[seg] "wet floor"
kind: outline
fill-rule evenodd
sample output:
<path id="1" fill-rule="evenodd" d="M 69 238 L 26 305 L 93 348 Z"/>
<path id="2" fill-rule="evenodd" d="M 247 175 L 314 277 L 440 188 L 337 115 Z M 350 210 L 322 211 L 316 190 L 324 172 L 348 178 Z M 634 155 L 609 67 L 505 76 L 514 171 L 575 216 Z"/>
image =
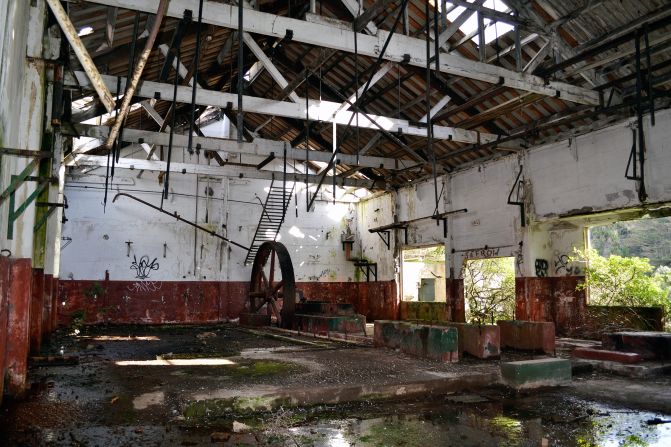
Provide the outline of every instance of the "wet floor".
<path id="1" fill-rule="evenodd" d="M 671 416 L 668 405 L 658 411 L 642 392 L 639 399 L 609 399 L 609 392 L 614 398 L 623 387 L 622 379 L 601 375 L 577 377 L 574 386 L 518 395 L 499 387 L 440 396 L 429 400 L 386 403 L 364 399 L 355 403 L 304 408 L 279 408 L 272 412 L 254 413 L 225 407 L 219 412 L 188 413 L 194 397 L 210 398 L 214 390 L 235 392 L 242 385 L 254 389 L 304 381 L 306 386 L 319 387 L 319 380 L 343 376 L 326 370 L 312 370 L 309 364 L 274 361 L 267 356 L 284 351 L 290 360 L 300 356 L 345 356 L 345 352 L 329 346 L 297 345 L 284 340 L 262 337 L 223 326 L 210 327 L 150 328 L 98 328 L 76 336 L 62 334 L 44 353 L 78 354 L 80 364 L 31 369 L 32 390 L 23 402 L 8 402 L 0 413 L 0 446 L 64 445 L 69 446 L 148 446 L 179 445 L 378 446 L 671 446 Z M 670 383 L 667 379 L 645 382 L 648 395 L 661 395 Z M 357 363 L 366 351 L 349 350 Z M 599 389 L 597 399 L 580 391 Z M 470 365 L 464 361 L 459 368 Z"/>

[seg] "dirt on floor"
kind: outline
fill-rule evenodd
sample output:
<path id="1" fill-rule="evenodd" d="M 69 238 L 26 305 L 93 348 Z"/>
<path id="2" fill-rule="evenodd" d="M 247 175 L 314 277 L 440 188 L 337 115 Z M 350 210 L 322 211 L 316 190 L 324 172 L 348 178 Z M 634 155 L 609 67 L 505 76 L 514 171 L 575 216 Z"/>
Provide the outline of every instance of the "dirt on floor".
<path id="1" fill-rule="evenodd" d="M 667 377 L 633 381 L 591 371 L 576 376 L 571 386 L 517 394 L 489 380 L 498 374 L 499 361 L 466 358 L 457 363 L 441 363 L 410 357 L 394 351 L 304 337 L 297 340 L 251 332 L 230 324 L 205 326 L 152 326 L 88 327 L 60 332 L 45 349 L 44 355 L 77 355 L 80 364 L 31 368 L 30 377 L 32 387 L 25 400 L 7 403 L 0 414 L 0 445 L 132 446 L 137 445 L 258 445 L 320 446 L 529 445 L 671 445 L 671 380 Z M 502 360 L 529 358 L 527 354 L 509 353 Z M 394 399 L 383 399 L 389 390 L 394 391 Z M 415 388 L 420 394 L 404 393 Z"/>

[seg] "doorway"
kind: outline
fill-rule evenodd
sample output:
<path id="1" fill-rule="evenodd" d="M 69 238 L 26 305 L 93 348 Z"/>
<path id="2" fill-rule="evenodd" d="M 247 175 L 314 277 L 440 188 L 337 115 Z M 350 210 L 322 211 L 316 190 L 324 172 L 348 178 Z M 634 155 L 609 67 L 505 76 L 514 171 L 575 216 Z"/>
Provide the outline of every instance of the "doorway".
<path id="1" fill-rule="evenodd" d="M 402 264 L 401 268 L 402 276 L 402 299 L 405 301 L 428 302 L 446 302 L 445 253 L 445 247 L 442 245 L 424 247 L 407 249 L 402 250 Z"/>
<path id="2" fill-rule="evenodd" d="M 515 305 L 515 257 L 499 257 L 492 258 L 465 260 L 463 270 L 465 310 L 467 323 L 484 324 L 495 324 L 497 320 L 513 320 Z"/>

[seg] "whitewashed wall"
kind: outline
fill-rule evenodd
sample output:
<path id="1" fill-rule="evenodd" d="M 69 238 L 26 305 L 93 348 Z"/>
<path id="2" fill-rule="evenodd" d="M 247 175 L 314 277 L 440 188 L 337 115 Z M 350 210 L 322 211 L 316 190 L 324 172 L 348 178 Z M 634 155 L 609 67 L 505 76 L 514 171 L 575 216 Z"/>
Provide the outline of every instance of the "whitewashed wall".
<path id="1" fill-rule="evenodd" d="M 602 212 L 639 205 L 635 182 L 625 179 L 624 173 L 631 145 L 631 130 L 622 124 L 574 139 L 530 150 L 524 155 L 513 155 L 438 178 L 439 212 L 467 208 L 467 212 L 448 217 L 448 238 L 443 237 L 443 226 L 430 219 L 410 225 L 407 244 L 402 230 L 395 230 L 388 249 L 378 235 L 367 232 L 371 228 L 432 215 L 435 209 L 433 179 L 410 185 L 395 192 L 354 203 L 331 203 L 329 195 L 324 194 L 312 213 L 306 213 L 304 185 L 298 184 L 298 217 L 293 199 L 279 240 L 290 248 L 298 281 L 353 281 L 357 279 L 353 263 L 346 260 L 340 237 L 349 228 L 356 236 L 353 255 L 378 263 L 378 280 L 390 280 L 398 277 L 398 255 L 401 247 L 445 244 L 448 270 L 457 278 L 465 259 L 498 256 L 515 256 L 518 276 L 536 276 L 538 259 L 547 261 L 545 275 L 580 274 L 576 267 L 565 262 L 575 248 L 584 246 L 584 225 L 593 224 L 598 217 L 560 217 L 578 212 Z M 102 214 L 102 191 L 77 189 L 71 179 L 66 190 L 70 205 L 63 235 L 74 239 L 63 252 L 61 278 L 71 275 L 76 279 L 97 279 L 108 269 L 112 279 L 133 280 L 132 256 L 156 258 L 161 267 L 151 274 L 154 280 L 223 280 L 246 281 L 251 267 L 243 265 L 245 252 L 234 247 L 229 249 L 210 236 L 199 234 L 195 244 L 196 266 L 194 271 L 194 229 L 126 199 L 109 205 L 106 214 Z M 198 211 L 196 216 L 194 197 L 171 196 L 165 207 L 202 224 L 208 209 L 208 224 L 221 229 L 225 223 L 228 237 L 244 245 L 251 242 L 261 211 L 260 201 L 265 199 L 270 182 L 246 179 L 210 180 L 214 195 L 207 206 L 203 196 L 207 181 L 200 177 Z M 646 171 L 650 202 L 671 202 L 671 142 L 671 110 L 657 114 L 657 127 L 646 126 L 648 149 Z M 143 180 L 137 180 L 134 173 L 126 171 L 120 188 L 154 191 L 137 195 L 155 203 L 160 203 L 160 189 L 155 174 L 146 173 Z M 520 165 L 524 166 L 527 226 L 522 228 L 519 207 L 507 204 L 508 195 L 515 181 Z M 176 174 L 171 176 L 172 191 L 195 195 L 196 177 Z M 354 202 L 356 197 L 340 190 L 337 197 Z M 133 240 L 131 258 L 127 257 L 126 240 Z M 163 242 L 168 244 L 166 259 L 163 255 Z"/>
<path id="2" fill-rule="evenodd" d="M 65 192 L 70 206 L 66 213 L 69 220 L 63 227 L 63 236 L 72 240 L 61 252 L 61 277 L 77 279 L 103 279 L 107 270 L 112 280 L 134 280 L 137 276 L 136 266 L 143 258 L 158 267 L 148 270 L 148 280 L 192 281 L 196 280 L 247 281 L 252 267 L 243 265 L 247 252 L 123 196 L 111 203 L 117 191 L 126 192 L 155 205 L 160 206 L 162 188 L 155 173 L 145 172 L 139 180 L 136 171 L 117 170 L 108 198 L 107 208 L 103 211 L 104 177 L 100 175 L 72 176 L 68 178 Z M 334 204 L 325 197 L 316 201 L 313 212 L 307 213 L 303 184 L 298 184 L 298 203 L 292 200 L 278 240 L 286 245 L 292 257 L 297 281 L 353 281 L 355 276 L 353 264 L 345 259 L 340 236 L 348 228 L 357 233 L 357 214 L 355 203 L 339 201 Z M 164 209 L 221 234 L 244 246 L 250 245 L 260 218 L 262 207 L 270 185 L 270 181 L 232 178 L 216 178 L 172 173 L 170 177 L 170 188 L 172 192 L 164 203 Z M 213 196 L 205 197 L 210 188 Z M 127 241 L 132 242 L 129 252 Z"/>
<path id="3" fill-rule="evenodd" d="M 567 261 L 573 250 L 584 246 L 584 228 L 603 219 L 613 220 L 613 216 L 568 217 L 574 214 L 605 212 L 640 206 L 636 182 L 626 179 L 624 175 L 632 140 L 630 123 L 624 123 L 566 141 L 532 149 L 522 155 L 512 155 L 439 178 L 439 193 L 446 182 L 439 212 L 467 208 L 469 212 L 456 214 L 448 217 L 448 237 L 444 238 L 443 229 L 430 220 L 411 224 L 407 245 L 400 230 L 396 233 L 397 243 L 411 247 L 444 243 L 446 247 L 447 263 L 457 277 L 465 259 L 499 256 L 515 256 L 518 276 L 536 276 L 536 260 L 545 260 L 547 264 L 545 274 L 552 276 L 580 273 L 580 267 Z M 649 196 L 648 203 L 671 203 L 671 110 L 657 112 L 657 124 L 653 128 L 646 117 L 645 128 L 647 150 L 646 163 L 646 185 Z M 435 207 L 434 181 L 430 179 L 401 189 L 396 193 L 398 220 L 402 221 L 433 215 Z M 520 165 L 524 166 L 523 177 L 525 184 L 527 227 L 522 227 L 519 207 L 507 204 L 508 195 L 514 184 Z M 369 215 L 361 215 L 362 226 L 378 226 Z M 397 261 L 380 256 L 381 268 L 389 268 Z"/>

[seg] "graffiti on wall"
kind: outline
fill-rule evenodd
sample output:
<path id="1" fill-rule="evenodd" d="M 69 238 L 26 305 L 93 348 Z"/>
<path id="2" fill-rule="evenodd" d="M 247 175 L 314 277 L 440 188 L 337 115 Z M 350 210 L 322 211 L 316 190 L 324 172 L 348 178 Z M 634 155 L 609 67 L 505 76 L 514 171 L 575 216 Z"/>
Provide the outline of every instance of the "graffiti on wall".
<path id="1" fill-rule="evenodd" d="M 549 265 L 547 260 L 543 259 L 536 259 L 535 264 L 535 272 L 537 277 L 547 277 L 548 275 L 548 269 Z"/>
<path id="2" fill-rule="evenodd" d="M 126 287 L 129 292 L 144 293 L 155 292 L 161 289 L 163 283 L 159 281 L 138 281 Z"/>
<path id="3" fill-rule="evenodd" d="M 571 261 L 568 255 L 564 254 L 557 254 L 555 261 L 555 274 L 574 275 L 580 275 L 581 271 L 580 266 L 570 266 Z"/>
<path id="4" fill-rule="evenodd" d="M 159 264 L 156 257 L 151 262 L 147 255 L 141 257 L 139 261 L 134 254 L 134 259 L 129 268 L 136 271 L 136 278 L 144 280 L 144 279 L 148 278 L 152 271 L 159 269 Z"/>
<path id="5" fill-rule="evenodd" d="M 495 257 L 499 256 L 500 248 L 498 247 L 496 248 L 485 248 L 466 250 L 464 253 L 465 258 L 488 258 Z"/>

